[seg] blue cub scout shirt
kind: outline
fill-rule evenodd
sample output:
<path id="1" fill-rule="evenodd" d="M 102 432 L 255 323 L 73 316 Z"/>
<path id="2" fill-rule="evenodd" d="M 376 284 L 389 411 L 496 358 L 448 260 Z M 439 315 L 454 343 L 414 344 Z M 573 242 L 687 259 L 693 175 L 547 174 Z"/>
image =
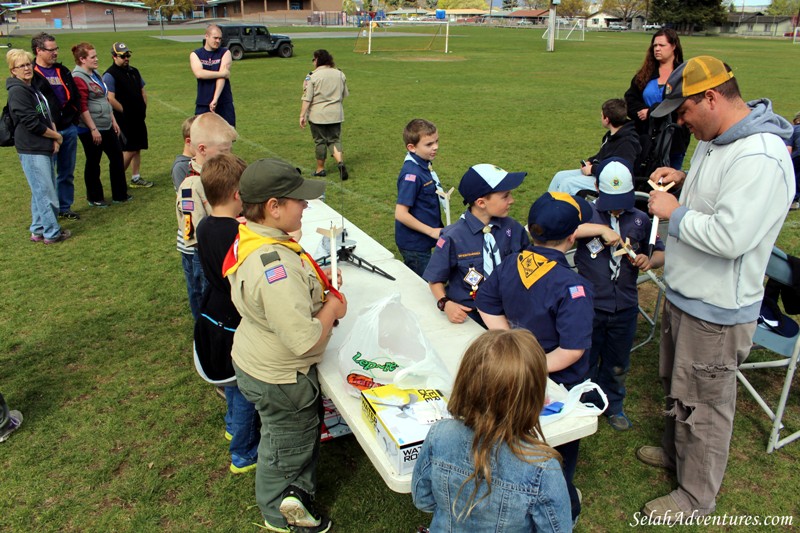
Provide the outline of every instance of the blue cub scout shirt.
<path id="1" fill-rule="evenodd" d="M 464 279 L 471 267 L 484 276 L 484 260 L 483 256 L 484 240 L 484 224 L 468 210 L 457 221 L 444 229 L 433 250 L 433 254 L 423 277 L 429 283 L 446 283 L 446 297 L 462 305 L 474 308 L 474 300 L 471 294 L 472 288 Z M 521 251 L 530 244 L 527 233 L 522 225 L 512 218 L 508 217 L 500 218 L 494 217 L 489 221 L 493 226 L 492 231 L 502 260 Z"/>
<path id="2" fill-rule="evenodd" d="M 476 306 L 482 312 L 493 315 L 505 315 L 511 327 L 523 327 L 532 332 L 546 353 L 550 352 L 559 347 L 570 350 L 585 350 L 580 359 L 567 368 L 551 373 L 549 377 L 555 382 L 570 386 L 583 381 L 587 377 L 589 352 L 592 338 L 594 313 L 593 304 L 593 290 L 591 284 L 577 273 L 571 270 L 563 253 L 554 249 L 537 246 L 530 246 L 520 253 L 503 261 L 500 266 L 482 285 L 476 299 Z"/>
<path id="3" fill-rule="evenodd" d="M 612 249 L 606 245 L 594 258 L 587 246 L 595 237 L 578 240 L 575 256 L 575 263 L 581 275 L 590 281 L 595 291 L 594 302 L 595 308 L 606 312 L 613 312 L 630 308 L 638 305 L 638 296 L 637 283 L 640 270 L 629 261 L 627 256 L 621 256 L 619 277 L 615 280 L 611 280 L 610 264 Z M 619 226 L 622 239 L 629 238 L 632 248 L 637 254 L 646 253 L 652 224 L 648 216 L 638 209 L 631 209 L 620 213 Z M 593 216 L 590 222 L 610 227 L 610 212 L 599 212 L 592 203 Z M 665 249 L 663 241 L 657 237 L 655 250 L 661 251 Z"/>
<path id="4" fill-rule="evenodd" d="M 409 207 L 409 213 L 422 223 L 435 228 L 444 227 L 441 218 L 439 197 L 436 193 L 436 184 L 430 168 L 430 162 L 412 153 L 408 153 L 397 180 L 398 197 L 396 203 Z M 395 220 L 395 238 L 397 246 L 402 250 L 421 251 L 431 251 L 437 240 L 416 231 Z"/>

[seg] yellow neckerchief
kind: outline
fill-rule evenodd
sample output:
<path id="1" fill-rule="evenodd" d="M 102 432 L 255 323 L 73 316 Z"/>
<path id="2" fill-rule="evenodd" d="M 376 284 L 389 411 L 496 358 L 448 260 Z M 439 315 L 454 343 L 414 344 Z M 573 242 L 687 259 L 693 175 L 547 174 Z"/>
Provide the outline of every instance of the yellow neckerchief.
<path id="1" fill-rule="evenodd" d="M 286 247 L 299 255 L 313 267 L 318 281 L 323 289 L 322 302 L 326 301 L 325 293 L 326 289 L 342 301 L 342 296 L 332 285 L 313 258 L 293 239 L 278 239 L 260 235 L 242 223 L 239 227 L 239 232 L 223 263 L 223 276 L 227 277 L 237 271 L 249 255 L 264 245 L 280 245 Z"/>
<path id="2" fill-rule="evenodd" d="M 530 287 L 556 266 L 557 262 L 546 257 L 529 250 L 524 250 L 517 256 L 517 268 L 521 281 L 527 290 L 531 288 Z"/>

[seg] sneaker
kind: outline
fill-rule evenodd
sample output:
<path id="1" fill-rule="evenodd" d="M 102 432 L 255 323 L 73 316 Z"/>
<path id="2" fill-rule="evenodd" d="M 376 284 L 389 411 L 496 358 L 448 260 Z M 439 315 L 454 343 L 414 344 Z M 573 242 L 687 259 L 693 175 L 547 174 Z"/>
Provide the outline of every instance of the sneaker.
<path id="1" fill-rule="evenodd" d="M 606 417 L 607 421 L 612 428 L 617 431 L 625 431 L 631 428 L 633 424 L 632 423 L 623 412 L 615 415 L 611 415 Z"/>
<path id="2" fill-rule="evenodd" d="M 42 242 L 44 239 L 43 235 L 31 233 L 30 237 L 30 241 L 35 243 Z"/>
<path id="3" fill-rule="evenodd" d="M 88 202 L 89 206 L 103 208 L 108 207 L 109 205 L 106 201 L 102 200 L 98 201 L 90 201 Z"/>
<path id="4" fill-rule="evenodd" d="M 17 410 L 10 410 L 9 413 L 9 421 L 5 428 L 0 429 L 0 442 L 5 442 L 10 436 L 10 435 L 20 427 L 23 421 L 23 416 L 21 412 Z"/>
<path id="5" fill-rule="evenodd" d="M 283 527 L 279 526 L 275 526 L 271 524 L 265 519 L 263 529 L 273 532 L 278 533 L 291 533 L 289 526 Z"/>
<path id="6" fill-rule="evenodd" d="M 800 209 L 800 202 L 796 201 L 790 205 L 790 210 L 796 210 Z"/>
<path id="7" fill-rule="evenodd" d="M 56 238 L 52 239 L 44 238 L 44 244 L 46 245 L 55 244 L 66 240 L 72 236 L 70 230 L 61 230 L 61 232 Z"/>
<path id="8" fill-rule="evenodd" d="M 242 466 L 236 466 L 232 461 L 229 468 L 232 474 L 243 474 L 255 470 L 257 467 L 257 462 L 253 462 L 253 463 Z"/>
<path id="9" fill-rule="evenodd" d="M 308 530 L 321 533 L 329 530 L 331 524 L 329 519 L 316 511 L 314 507 L 312 498 L 306 492 L 292 484 L 284 493 L 280 506 L 280 512 L 286 519 L 290 526 L 297 526 L 305 528 L 313 528 Z"/>
<path id="10" fill-rule="evenodd" d="M 642 509 L 642 513 L 647 516 L 652 520 L 659 519 L 657 523 L 665 525 L 672 525 L 679 517 L 688 516 L 694 514 L 693 512 L 684 512 L 670 494 L 657 498 L 646 503 Z"/>
<path id="11" fill-rule="evenodd" d="M 322 169 L 322 170 L 317 171 L 312 174 L 313 177 L 325 177 L 328 175 L 327 174 L 326 170 Z"/>
<path id="12" fill-rule="evenodd" d="M 648 446 L 643 446 L 636 450 L 636 455 L 639 460 L 644 463 L 651 466 L 668 469 L 669 470 L 675 470 L 674 466 L 669 464 L 666 458 L 664 451 L 662 447 Z"/>
<path id="13" fill-rule="evenodd" d="M 339 171 L 341 180 L 344 181 L 348 179 L 349 175 L 346 167 L 344 163 L 339 163 L 338 166 Z"/>
<path id="14" fill-rule="evenodd" d="M 134 188 L 148 188 L 152 187 L 155 183 L 145 180 L 139 176 L 137 177 L 133 177 L 130 181 L 130 186 Z"/>
<path id="15" fill-rule="evenodd" d="M 76 220 L 80 220 L 80 215 L 70 210 L 66 210 L 68 211 L 59 212 L 58 217 L 62 219 Z"/>
<path id="16" fill-rule="evenodd" d="M 134 197 L 132 195 L 128 194 L 124 200 L 113 200 L 114 205 L 115 204 L 124 203 L 131 201 Z"/>

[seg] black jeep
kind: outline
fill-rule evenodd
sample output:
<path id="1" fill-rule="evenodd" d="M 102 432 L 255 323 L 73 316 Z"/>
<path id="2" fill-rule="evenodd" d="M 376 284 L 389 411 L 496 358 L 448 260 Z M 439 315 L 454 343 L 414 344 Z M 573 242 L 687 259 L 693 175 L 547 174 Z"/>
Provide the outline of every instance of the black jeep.
<path id="1" fill-rule="evenodd" d="M 266 26 L 261 24 L 219 24 L 222 31 L 222 46 L 229 48 L 233 60 L 240 60 L 245 53 L 256 52 L 267 52 L 273 56 L 288 58 L 293 55 L 293 45 L 290 38 L 285 35 L 271 34 Z"/>

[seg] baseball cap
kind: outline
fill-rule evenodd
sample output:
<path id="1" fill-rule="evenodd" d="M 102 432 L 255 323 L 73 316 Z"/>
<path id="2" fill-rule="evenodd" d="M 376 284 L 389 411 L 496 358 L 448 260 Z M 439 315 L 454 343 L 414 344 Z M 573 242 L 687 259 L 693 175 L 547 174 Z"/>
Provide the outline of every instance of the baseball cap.
<path id="1" fill-rule="evenodd" d="M 592 209 L 588 202 L 581 197 L 573 196 L 563 192 L 546 192 L 534 202 L 529 211 L 528 220 L 529 229 L 532 237 L 538 241 L 553 241 L 563 239 L 572 234 L 581 223 L 588 222 L 592 217 Z"/>
<path id="2" fill-rule="evenodd" d="M 595 205 L 599 211 L 610 211 L 630 209 L 634 207 L 635 197 L 630 163 L 622 158 L 612 157 L 601 161 L 599 165 L 598 182 L 599 194 Z"/>
<path id="3" fill-rule="evenodd" d="M 112 46 L 112 55 L 120 57 L 126 54 L 133 54 L 128 47 L 124 42 L 115 42 Z"/>
<path id="4" fill-rule="evenodd" d="M 478 199 L 494 192 L 513 190 L 521 184 L 527 174 L 526 172 L 518 172 L 510 173 L 497 166 L 490 164 L 480 164 L 470 167 L 462 177 L 457 189 L 464 199 L 464 205 L 469 204 L 474 202 Z"/>
<path id="5" fill-rule="evenodd" d="M 685 101 L 686 97 L 698 94 L 718 86 L 734 77 L 733 72 L 728 70 L 723 62 L 711 56 L 697 56 L 681 64 L 670 75 L 666 83 L 664 100 L 654 109 L 651 115 L 656 118 L 665 116 L 677 109 Z"/>
<path id="6" fill-rule="evenodd" d="M 272 158 L 268 159 L 260 159 L 249 165 L 241 175 L 239 186 L 240 196 L 243 202 L 256 204 L 264 202 L 271 198 L 290 198 L 304 200 L 310 200 L 320 197 L 324 192 L 326 185 L 323 181 L 304 179 L 301 175 L 300 170 L 286 162 L 278 159 Z"/>

